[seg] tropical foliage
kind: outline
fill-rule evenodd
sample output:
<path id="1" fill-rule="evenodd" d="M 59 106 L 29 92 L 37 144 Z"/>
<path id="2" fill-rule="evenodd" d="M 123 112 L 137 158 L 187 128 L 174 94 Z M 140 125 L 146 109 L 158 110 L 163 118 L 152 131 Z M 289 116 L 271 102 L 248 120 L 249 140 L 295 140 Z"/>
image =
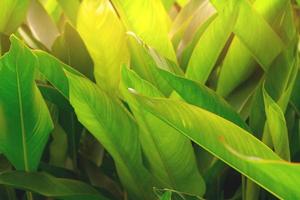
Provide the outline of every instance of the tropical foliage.
<path id="1" fill-rule="evenodd" d="M 237 199 L 300 199 L 300 134 L 300 102 L 299 44 L 300 1 L 290 0 L 84 0 L 0 0 L 0 199 L 48 200 L 52 199 L 71 200 L 108 200 Z"/>

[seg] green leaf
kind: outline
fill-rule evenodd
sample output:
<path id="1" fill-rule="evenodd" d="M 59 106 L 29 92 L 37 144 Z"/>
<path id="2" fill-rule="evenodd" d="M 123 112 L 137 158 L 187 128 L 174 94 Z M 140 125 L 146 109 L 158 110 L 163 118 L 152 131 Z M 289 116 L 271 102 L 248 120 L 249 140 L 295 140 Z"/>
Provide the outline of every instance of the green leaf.
<path id="1" fill-rule="evenodd" d="M 160 200 L 172 200 L 172 192 L 168 191 L 164 193 L 160 198 Z"/>
<path id="2" fill-rule="evenodd" d="M 198 43 L 199 39 L 203 34 L 208 27 L 215 19 L 218 15 L 216 13 L 209 18 L 208 18 L 206 22 L 200 26 L 193 37 L 192 41 L 191 41 L 187 44 L 185 44 L 185 38 L 182 39 L 180 46 L 179 46 L 177 51 L 178 55 L 178 60 L 179 58 L 181 68 L 184 70 L 186 70 L 190 60 L 192 54 L 195 48 Z M 188 34 L 187 31 L 186 34 Z"/>
<path id="3" fill-rule="evenodd" d="M 170 25 L 170 20 L 160 0 L 146 0 L 142 1 L 138 0 L 112 0 L 121 18 L 124 23 L 127 30 L 133 32 L 139 36 L 146 44 L 158 51 L 159 54 L 163 56 L 176 63 L 177 63 L 176 55 L 171 42 L 168 36 Z"/>
<path id="4" fill-rule="evenodd" d="M 146 199 L 150 198 L 149 190 L 152 189 L 147 185 L 149 182 L 149 176 L 144 168 L 142 164 L 140 144 L 139 146 L 137 127 L 135 122 L 118 101 L 110 97 L 90 82 L 85 79 L 67 72 L 67 76 L 70 84 L 70 101 L 74 108 L 79 120 L 98 140 L 114 158 L 118 172 L 123 183 L 130 192 Z M 121 131 L 123 135 L 119 135 Z"/>
<path id="5" fill-rule="evenodd" d="M 140 144 L 138 140 L 138 128 L 135 121 L 119 100 L 113 96 L 110 96 L 94 83 L 81 75 L 72 71 L 68 66 L 62 63 L 52 56 L 44 52 L 39 51 L 35 51 L 40 63 L 39 67 L 41 72 L 49 81 L 53 85 L 68 98 L 75 111 L 78 119 L 87 129 L 104 147 L 114 159 L 118 173 L 122 182 L 132 198 L 152 199 L 153 195 L 151 187 L 155 185 L 149 173 L 143 165 Z M 62 84 L 67 84 L 63 87 L 61 87 Z"/>
<path id="6" fill-rule="evenodd" d="M 128 55 L 125 38 L 125 30 L 109 0 L 84 0 L 81 4 L 79 11 L 77 23 L 77 29 L 86 45 L 89 52 L 94 62 L 94 75 L 99 86 L 112 93 L 116 93 L 119 85 L 120 77 L 121 65 L 128 62 Z"/>
<path id="7" fill-rule="evenodd" d="M 0 3 L 0 33 L 4 33 L 8 35 L 16 31 L 16 30 L 25 18 L 29 5 L 30 0 L 1 0 Z"/>
<path id="8" fill-rule="evenodd" d="M 297 49 L 298 36 L 295 35 L 294 39 L 289 43 L 287 47 L 275 60 L 269 70 L 266 74 L 265 83 L 265 87 L 270 96 L 276 101 L 283 97 L 288 99 L 285 100 L 289 101 L 289 94 L 284 94 L 289 86 L 290 83 L 294 84 L 291 77 L 296 75 L 296 70 L 298 64 Z M 282 107 L 283 111 L 286 109 Z M 284 67 L 281 66 L 286 66 Z"/>
<path id="9" fill-rule="evenodd" d="M 273 26 L 274 21 L 281 16 L 284 16 L 284 11 L 287 4 L 287 0 L 268 0 L 266 1 L 256 1 L 253 5 L 249 5 L 249 2 L 243 1 L 238 21 L 234 31 L 237 35 L 233 39 L 225 57 L 222 66 L 219 77 L 217 90 L 222 96 L 226 96 L 241 83 L 247 79 L 255 70 L 259 63 L 266 72 L 274 59 L 283 49 L 282 42 L 273 28 L 278 27 L 283 22 L 279 22 Z M 257 34 L 251 34 L 254 30 Z M 281 27 L 278 32 L 282 31 Z M 266 52 L 266 48 L 270 50 Z M 239 62 L 239 65 L 235 64 Z M 247 27 L 249 28 L 247 32 Z"/>
<path id="10" fill-rule="evenodd" d="M 241 117 L 244 113 L 245 114 L 247 115 L 243 117 L 243 119 L 247 119 L 249 110 L 248 108 L 251 108 L 251 103 L 253 98 L 252 97 L 255 92 L 256 88 L 258 87 L 257 84 L 261 79 L 262 78 L 261 75 L 255 74 L 253 76 L 244 83 L 238 88 L 231 93 L 226 99 L 230 105 L 232 105 L 237 112 L 240 113 Z"/>
<path id="11" fill-rule="evenodd" d="M 174 190 L 170 189 L 160 189 L 154 188 L 154 191 L 159 198 L 160 196 L 160 200 L 202 200 L 203 198 L 189 194 Z"/>
<path id="12" fill-rule="evenodd" d="M 79 34 L 76 30 L 71 24 L 67 23 L 65 25 L 63 34 L 57 38 L 52 47 L 52 50 L 53 54 L 65 63 L 73 67 L 91 80 L 94 80 L 94 75 L 93 62 L 84 43 Z"/>
<path id="13" fill-rule="evenodd" d="M 12 172 L 7 172 L 0 174 L 0 184 L 10 186 L 16 188 L 31 191 L 43 195 L 43 196 L 55 198 L 63 200 L 109 200 L 102 196 L 97 190 L 82 182 L 74 180 L 61 178 L 57 178 L 45 173 L 38 172 L 34 172 L 28 173 L 16 171 L 10 171 Z"/>
<path id="14" fill-rule="evenodd" d="M 161 56 L 153 49 L 149 47 L 134 34 L 131 31 L 128 35 L 128 44 L 131 58 L 130 63 L 130 67 L 140 76 L 152 84 L 162 92 L 166 96 L 170 94 L 172 89 L 164 79 L 159 74 L 156 69 L 161 68 L 172 72 L 178 74 L 184 74 L 177 65 Z"/>
<path id="15" fill-rule="evenodd" d="M 292 164 L 281 160 L 273 151 L 249 133 L 230 122 L 216 115 L 197 107 L 178 101 L 156 98 L 148 98 L 136 95 L 136 98 L 143 107 L 153 114 L 166 122 L 178 130 L 199 145 L 229 165 L 261 186 L 273 194 L 280 198 L 287 199 L 295 199 L 300 198 L 298 186 L 300 183 L 300 166 L 296 164 Z"/>
<path id="16" fill-rule="evenodd" d="M 161 120 L 137 105 L 136 101 L 128 93 L 127 88 L 130 88 L 142 94 L 154 97 L 162 97 L 161 93 L 156 88 L 146 81 L 142 79 L 135 73 L 123 66 L 122 75 L 125 90 L 124 95 L 132 110 L 140 128 L 140 133 L 139 135 L 143 150 L 147 158 L 150 167 L 150 171 L 165 184 L 168 188 L 172 188 L 184 192 L 202 196 L 205 191 L 205 184 L 202 177 L 199 172 L 197 166 L 194 152 L 190 141 L 177 131 Z"/>
<path id="17" fill-rule="evenodd" d="M 143 94 L 143 95 L 155 97 L 164 97 L 163 93 L 159 91 L 156 87 L 149 82 L 143 79 L 133 70 L 129 69 L 125 66 L 123 66 L 122 69 L 122 82 L 126 89 L 127 91 L 127 88 L 132 88 L 130 89 L 135 90 Z"/>
<path id="18" fill-rule="evenodd" d="M 263 95 L 264 99 L 265 109 L 267 120 L 267 124 L 270 135 L 272 139 L 273 145 L 276 153 L 283 159 L 290 161 L 290 152 L 289 143 L 288 132 L 285 119 L 284 114 L 280 107 L 279 106 L 268 94 L 264 88 L 263 91 Z"/>
<path id="19" fill-rule="evenodd" d="M 56 105 L 59 109 L 64 111 L 67 112 L 73 111 L 73 109 L 67 99 L 57 90 L 53 87 L 48 85 L 42 84 L 38 84 L 39 89 L 45 100 L 50 102 Z"/>
<path id="20" fill-rule="evenodd" d="M 77 19 L 78 9 L 79 11 L 80 1 L 78 0 L 67 0 L 69 1 L 61 0 L 57 0 L 57 1 L 62 8 L 64 12 L 74 26 L 76 25 Z"/>
<path id="21" fill-rule="evenodd" d="M 16 169 L 21 170 L 32 171 L 36 170 L 49 134 L 53 127 L 52 121 L 47 107 L 35 83 L 35 79 L 36 71 L 35 66 L 37 65 L 36 58 L 27 47 L 14 36 L 10 37 L 11 43 L 11 47 L 9 52 L 0 58 L 0 111 L 0 150 L 10 161 Z"/>
<path id="22" fill-rule="evenodd" d="M 267 71 L 272 62 L 279 54 L 283 49 L 284 45 L 282 41 L 275 31 L 272 28 L 263 17 L 258 14 L 252 7 L 249 2 L 243 1 L 240 6 L 239 14 L 238 18 L 234 27 L 234 33 L 239 39 L 248 49 L 251 53 L 255 59 L 265 71 Z M 255 30 L 255 34 L 251 34 L 253 30 Z M 247 26 L 244 25 L 247 24 Z M 265 50 L 268 49 L 268 51 Z"/>
<path id="23" fill-rule="evenodd" d="M 47 12 L 48 14 L 52 19 L 55 23 L 59 23 L 60 18 L 62 14 L 62 10 L 60 6 L 56 0 L 48 0 L 46 1 L 40 1 L 40 2 Z"/>
<path id="24" fill-rule="evenodd" d="M 287 48 L 276 58 L 271 67 L 265 76 L 265 88 L 268 93 L 272 98 L 281 108 L 284 113 L 290 98 L 290 94 L 296 77 L 298 65 L 296 42 L 291 42 Z M 259 83 L 259 88 L 254 96 L 253 101 L 249 123 L 251 128 L 259 137 L 264 130 L 265 124 L 265 112 L 262 88 L 262 80 Z"/>
<path id="25" fill-rule="evenodd" d="M 207 28 L 203 34 L 200 38 L 191 56 L 187 69 L 186 76 L 203 84 L 208 80 L 209 76 L 217 62 L 218 58 L 230 36 L 233 30 L 234 25 L 238 15 L 239 3 L 230 1 L 218 15 L 214 20 Z"/>
<path id="26" fill-rule="evenodd" d="M 226 100 L 219 96 L 215 92 L 204 85 L 188 79 L 173 74 L 163 70 L 158 69 L 160 73 L 163 77 L 184 100 L 189 103 L 197 106 L 204 109 L 216 114 L 236 124 L 244 129 L 249 130 L 249 127 L 226 101 Z"/>

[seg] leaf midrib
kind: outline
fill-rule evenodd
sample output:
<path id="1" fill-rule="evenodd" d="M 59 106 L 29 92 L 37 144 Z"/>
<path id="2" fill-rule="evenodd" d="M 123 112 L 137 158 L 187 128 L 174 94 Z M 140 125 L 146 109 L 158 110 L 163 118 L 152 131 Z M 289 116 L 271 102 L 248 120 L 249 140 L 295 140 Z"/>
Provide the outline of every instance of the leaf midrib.
<path id="1" fill-rule="evenodd" d="M 17 87 L 18 103 L 19 107 L 20 123 L 21 127 L 22 141 L 23 153 L 24 163 L 25 171 L 29 171 L 28 161 L 27 152 L 26 135 L 25 126 L 24 124 L 23 109 L 22 95 L 20 82 L 19 78 L 18 63 L 18 58 L 16 58 L 15 67 L 16 65 L 16 77 Z M 19 53 L 18 55 L 15 57 L 18 57 Z"/>

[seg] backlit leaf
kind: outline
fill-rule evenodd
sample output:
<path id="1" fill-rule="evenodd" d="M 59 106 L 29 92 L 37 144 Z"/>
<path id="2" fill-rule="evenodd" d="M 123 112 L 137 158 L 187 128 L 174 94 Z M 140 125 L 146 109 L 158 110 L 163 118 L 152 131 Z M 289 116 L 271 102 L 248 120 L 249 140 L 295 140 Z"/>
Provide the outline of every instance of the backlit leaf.
<path id="1" fill-rule="evenodd" d="M 171 125 L 199 145 L 238 171 L 275 195 L 284 199 L 295 199 L 299 198 L 299 194 L 298 190 L 300 169 L 299 165 L 282 161 L 273 151 L 246 131 L 240 128 L 234 124 L 216 115 L 197 107 L 178 101 L 156 98 L 148 98 L 136 95 L 136 98 L 143 107 L 153 114 Z"/>
<path id="2" fill-rule="evenodd" d="M 94 62 L 94 73 L 97 84 L 104 89 L 112 93 L 117 92 L 118 84 L 119 86 L 121 65 L 128 63 L 128 55 L 125 38 L 125 30 L 114 9 L 109 0 L 84 0 L 80 5 L 77 23 L 77 29 L 86 45 L 89 52 Z"/>
<path id="3" fill-rule="evenodd" d="M 25 18 L 29 5 L 30 1 L 28 0 L 1 0 L 0 3 L 0 33 L 10 34 L 16 31 L 16 30 Z"/>
<path id="4" fill-rule="evenodd" d="M 129 88 L 147 96 L 158 97 L 162 96 L 160 92 L 149 83 L 143 80 L 135 73 L 123 67 L 122 74 L 123 81 L 125 88 L 124 96 L 129 104 L 140 127 L 140 135 L 139 135 L 142 146 L 146 156 L 147 156 L 151 172 L 165 183 L 167 187 L 184 192 L 201 196 L 204 194 L 205 188 L 205 184 L 198 170 L 196 163 L 195 155 L 190 141 L 177 131 L 161 120 L 137 105 L 136 101 L 128 95 L 127 88 Z"/>
<path id="5" fill-rule="evenodd" d="M 160 0 L 146 0 L 142 1 L 138 0 L 112 0 L 120 16 L 126 27 L 127 31 L 131 31 L 138 35 L 146 44 L 158 51 L 158 53 L 176 63 L 177 63 L 176 55 L 171 42 L 168 37 L 168 33 L 170 26 L 170 20 Z"/>
<path id="6" fill-rule="evenodd" d="M 267 93 L 264 89 L 263 92 L 265 106 L 265 110 L 267 119 L 267 124 L 270 135 L 272 139 L 274 148 L 276 153 L 283 159 L 290 161 L 290 152 L 288 135 L 288 131 L 286 125 L 286 123 L 283 111 L 281 109 Z"/>
<path id="7" fill-rule="evenodd" d="M 132 198 L 152 199 L 153 194 L 150 188 L 155 185 L 149 173 L 143 165 L 140 144 L 138 140 L 138 128 L 136 122 L 118 99 L 114 96 L 107 93 L 91 81 L 81 75 L 70 70 L 70 67 L 62 63 L 52 56 L 44 52 L 40 52 L 36 51 L 39 60 L 41 73 L 61 92 L 68 98 L 75 111 L 78 119 L 89 131 L 104 147 L 113 157 L 117 168 L 118 173 L 122 182 Z M 63 82 L 67 88 L 61 87 Z"/>

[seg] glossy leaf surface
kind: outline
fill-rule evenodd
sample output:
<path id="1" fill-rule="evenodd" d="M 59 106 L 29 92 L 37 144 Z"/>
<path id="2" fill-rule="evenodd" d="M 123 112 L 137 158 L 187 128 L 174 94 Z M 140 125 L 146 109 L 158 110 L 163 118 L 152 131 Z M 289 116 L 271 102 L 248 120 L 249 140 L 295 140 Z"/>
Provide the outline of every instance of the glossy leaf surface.
<path id="1" fill-rule="evenodd" d="M 274 152 L 249 133 L 230 122 L 218 116 L 197 107 L 178 101 L 163 99 L 153 99 L 135 95 L 137 100 L 150 112 L 171 125 L 199 145 L 235 169 L 272 193 L 280 198 L 289 199 L 298 198 L 299 194 L 298 190 L 300 166 L 296 164 L 292 164 L 281 160 Z"/>
<path id="2" fill-rule="evenodd" d="M 0 63 L 0 76 L 2 77 L 0 80 L 0 125 L 1 129 L 0 140 L 0 149 L 18 170 L 33 171 L 37 169 L 43 150 L 48 139 L 48 136 L 53 127 L 52 121 L 47 107 L 35 83 L 36 67 L 37 63 L 36 58 L 26 46 L 14 36 L 11 37 L 12 45 L 10 51 L 1 58 Z"/>
<path id="3" fill-rule="evenodd" d="M 139 135 L 142 147 L 148 159 L 151 172 L 169 187 L 185 192 L 201 196 L 204 194 L 205 188 L 205 184 L 202 177 L 199 172 L 197 166 L 194 152 L 190 141 L 177 131 L 161 120 L 145 110 L 137 104 L 133 98 L 125 92 L 124 96 L 129 104 L 140 127 L 140 133 Z M 130 88 L 135 91 L 148 96 L 157 97 L 161 97 L 162 95 L 158 90 L 149 83 L 143 80 L 135 73 L 123 67 L 122 73 L 123 81 L 125 88 Z"/>

